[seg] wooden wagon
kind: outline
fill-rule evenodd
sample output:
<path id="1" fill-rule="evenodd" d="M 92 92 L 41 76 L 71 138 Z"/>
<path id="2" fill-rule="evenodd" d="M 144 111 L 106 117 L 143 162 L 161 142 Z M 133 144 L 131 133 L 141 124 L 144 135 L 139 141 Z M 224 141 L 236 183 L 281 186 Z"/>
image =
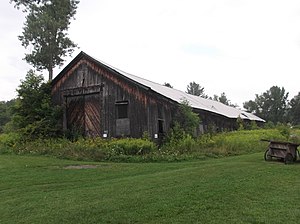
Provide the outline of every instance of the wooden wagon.
<path id="1" fill-rule="evenodd" d="M 297 160 L 297 156 L 299 156 L 299 152 L 297 149 L 297 148 L 300 144 L 299 144 L 288 142 L 279 141 L 267 140 L 262 139 L 262 141 L 268 141 L 269 143 L 267 150 L 265 151 L 264 158 L 267 162 L 268 161 L 272 160 L 272 158 L 275 158 L 283 160 L 286 164 L 295 162 Z"/>

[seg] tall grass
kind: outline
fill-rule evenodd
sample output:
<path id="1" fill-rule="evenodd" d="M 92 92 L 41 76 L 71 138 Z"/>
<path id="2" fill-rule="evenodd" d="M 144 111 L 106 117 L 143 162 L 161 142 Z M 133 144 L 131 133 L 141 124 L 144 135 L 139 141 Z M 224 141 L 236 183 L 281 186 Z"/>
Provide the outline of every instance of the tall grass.
<path id="1" fill-rule="evenodd" d="M 89 139 L 80 138 L 74 142 L 64 138 L 54 139 L 40 139 L 33 141 L 21 141 L 18 137 L 14 143 L 12 140 L 13 136 L 9 135 L 2 135 L 0 138 L 0 153 L 28 154 L 35 155 L 48 155 L 63 159 L 84 160 L 96 161 L 125 160 L 131 157 L 144 155 L 145 154 L 157 150 L 157 146 L 151 141 L 142 139 L 115 139 L 107 140 L 99 138 Z"/>
<path id="2" fill-rule="evenodd" d="M 267 130 L 261 129 L 263 130 L 245 130 L 225 133 L 219 134 L 211 137 L 207 139 L 207 137 L 203 137 L 198 139 L 198 145 L 203 149 L 211 153 L 222 155 L 236 155 L 257 152 L 263 151 L 266 147 L 267 143 L 259 141 L 262 139 L 287 141 L 288 139 L 283 135 L 277 129 Z"/>
<path id="3" fill-rule="evenodd" d="M 243 130 L 231 132 L 226 132 L 213 135 L 209 134 L 203 135 L 196 139 L 191 138 L 190 136 L 186 136 L 180 140 L 175 140 L 170 142 L 162 147 L 162 152 L 167 152 L 174 155 L 178 159 L 191 158 L 220 157 L 234 155 L 238 155 L 259 152 L 263 152 L 266 150 L 268 143 L 266 142 L 262 142 L 261 139 L 273 140 L 282 141 L 291 141 L 296 143 L 300 143 L 300 130 L 295 130 L 291 131 L 288 127 L 281 127 L 276 129 Z"/>
<path id="4" fill-rule="evenodd" d="M 177 161 L 197 159 L 204 159 L 208 157 L 220 157 L 245 154 L 257 152 L 264 152 L 268 143 L 260 141 L 262 139 L 289 141 L 300 143 L 300 130 L 279 129 L 242 130 L 242 131 L 229 132 L 212 135 L 208 134 L 203 135 L 196 139 L 186 134 L 182 139 L 174 138 L 170 141 L 159 147 L 149 140 L 145 139 L 117 139 L 105 140 L 100 138 L 90 139 L 79 138 L 78 140 L 73 142 L 67 139 L 41 139 L 33 141 L 24 141 L 16 134 L 10 134 L 0 135 L 0 153 L 28 154 L 37 155 L 48 155 L 60 158 L 76 160 L 103 161 L 141 162 L 168 161 Z"/>

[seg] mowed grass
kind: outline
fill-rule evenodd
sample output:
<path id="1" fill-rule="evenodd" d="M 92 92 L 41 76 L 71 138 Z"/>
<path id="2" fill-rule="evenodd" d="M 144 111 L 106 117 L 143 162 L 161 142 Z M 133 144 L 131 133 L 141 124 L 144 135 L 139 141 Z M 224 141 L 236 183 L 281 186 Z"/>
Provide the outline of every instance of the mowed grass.
<path id="1" fill-rule="evenodd" d="M 189 162 L 166 163 L 91 163 L 56 159 L 47 157 L 4 155 L 0 155 L 0 223 L 111 223 L 300 223 L 300 163 L 289 165 L 277 162 L 264 162 L 262 153 L 217 159 L 211 159 Z M 65 169 L 70 165 L 84 165 L 96 165 L 96 168 L 84 169 Z"/>

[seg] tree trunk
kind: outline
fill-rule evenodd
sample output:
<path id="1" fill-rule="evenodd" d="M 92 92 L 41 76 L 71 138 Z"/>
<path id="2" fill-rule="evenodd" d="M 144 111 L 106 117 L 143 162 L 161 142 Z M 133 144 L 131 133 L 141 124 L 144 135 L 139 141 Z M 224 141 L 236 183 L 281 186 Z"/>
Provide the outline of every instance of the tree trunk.
<path id="1" fill-rule="evenodd" d="M 48 70 L 49 74 L 49 81 L 51 82 L 53 78 L 53 68 L 49 68 Z"/>

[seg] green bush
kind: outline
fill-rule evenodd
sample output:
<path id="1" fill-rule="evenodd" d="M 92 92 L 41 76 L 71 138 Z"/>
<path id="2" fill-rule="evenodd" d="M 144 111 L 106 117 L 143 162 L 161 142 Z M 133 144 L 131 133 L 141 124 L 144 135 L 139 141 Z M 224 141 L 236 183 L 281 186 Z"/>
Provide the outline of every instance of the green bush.
<path id="1" fill-rule="evenodd" d="M 174 119 L 174 123 L 172 124 L 173 128 L 176 124 L 177 125 L 186 133 L 192 136 L 194 136 L 196 132 L 196 130 L 200 122 L 200 118 L 199 118 L 198 114 L 194 113 L 192 108 L 189 103 L 185 98 L 180 104 L 176 111 Z"/>
<path id="2" fill-rule="evenodd" d="M 300 129 L 294 128 L 291 130 L 291 132 L 289 140 L 294 143 L 300 144 Z"/>
<path id="3" fill-rule="evenodd" d="M 9 133 L 7 134 L 1 134 L 0 137 L 0 153 L 2 153 L 12 151 L 12 149 L 16 147 L 20 142 L 21 140 L 21 136 L 19 134 L 15 133 Z"/>
<path id="4" fill-rule="evenodd" d="M 114 140 L 110 141 L 108 147 L 113 150 L 118 151 L 119 154 L 130 155 L 142 155 L 147 154 L 151 152 L 156 149 L 156 147 L 154 143 L 148 140 L 140 139 L 117 139 L 119 140 Z"/>
<path id="5" fill-rule="evenodd" d="M 291 127 L 290 127 L 286 125 L 280 124 L 276 126 L 277 130 L 281 133 L 280 134 L 288 139 L 289 139 L 289 138 L 291 134 Z"/>
<path id="6" fill-rule="evenodd" d="M 191 152 L 197 147 L 195 139 L 191 135 L 186 133 L 184 129 L 176 122 L 174 126 L 168 134 L 166 138 L 165 142 L 161 148 L 161 150 L 167 152 L 167 151 L 181 154 L 184 153 L 189 153 Z"/>

